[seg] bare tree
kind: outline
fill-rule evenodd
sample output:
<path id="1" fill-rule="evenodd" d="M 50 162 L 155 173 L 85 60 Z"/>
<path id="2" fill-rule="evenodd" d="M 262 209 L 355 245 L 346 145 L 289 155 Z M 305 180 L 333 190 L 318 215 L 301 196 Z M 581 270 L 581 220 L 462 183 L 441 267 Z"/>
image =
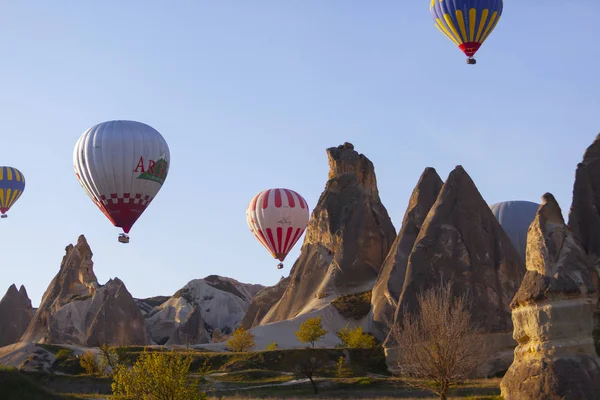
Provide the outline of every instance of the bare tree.
<path id="1" fill-rule="evenodd" d="M 472 323 L 466 295 L 452 297 L 452 283 L 446 283 L 418 295 L 418 309 L 413 313 L 409 313 L 405 306 L 402 319 L 390 327 L 391 337 L 398 347 L 397 365 L 403 374 L 424 380 L 434 381 L 435 385 L 434 389 L 424 383 L 415 385 L 434 392 L 443 400 L 447 399 L 448 391 L 450 387 L 469 377 L 484 360 L 483 341 L 479 329 Z"/>
<path id="2" fill-rule="evenodd" d="M 310 348 L 302 349 L 302 355 L 299 359 L 295 367 L 295 371 L 297 376 L 308 378 L 312 385 L 314 393 L 318 395 L 318 388 L 316 382 L 316 375 L 321 370 L 325 363 L 323 354 L 318 352 L 318 350 Z"/>

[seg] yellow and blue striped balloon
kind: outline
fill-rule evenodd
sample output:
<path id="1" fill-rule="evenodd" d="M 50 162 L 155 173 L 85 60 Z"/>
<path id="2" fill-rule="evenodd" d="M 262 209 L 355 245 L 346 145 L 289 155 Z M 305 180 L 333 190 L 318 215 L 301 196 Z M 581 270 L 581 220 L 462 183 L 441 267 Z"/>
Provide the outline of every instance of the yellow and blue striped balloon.
<path id="1" fill-rule="evenodd" d="M 495 28 L 501 16 L 503 8 L 503 0 L 431 0 L 430 11 L 433 17 L 435 26 L 448 38 L 453 42 L 471 59 L 473 56 Z"/>
<path id="2" fill-rule="evenodd" d="M 0 166 L 0 213 L 3 219 L 6 217 L 6 212 L 10 209 L 23 193 L 25 186 L 25 179 L 23 174 L 18 170 L 16 168 L 4 166 Z"/>

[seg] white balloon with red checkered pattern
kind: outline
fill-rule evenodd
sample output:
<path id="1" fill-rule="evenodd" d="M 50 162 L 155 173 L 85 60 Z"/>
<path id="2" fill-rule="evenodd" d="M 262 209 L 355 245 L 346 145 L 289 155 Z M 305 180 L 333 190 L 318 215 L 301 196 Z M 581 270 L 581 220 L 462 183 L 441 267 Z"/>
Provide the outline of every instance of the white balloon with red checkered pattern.
<path id="1" fill-rule="evenodd" d="M 277 259 L 283 261 L 305 230 L 309 220 L 309 208 L 305 199 L 293 190 L 281 188 L 276 188 L 261 191 L 251 200 L 246 211 L 247 222 L 251 231 L 263 246 Z"/>
<path id="2" fill-rule="evenodd" d="M 85 191 L 95 204 L 115 226 L 120 227 L 127 233 L 159 192 L 166 178 L 170 163 L 170 153 L 166 141 L 158 131 L 146 124 L 139 122 L 118 120 L 104 122 L 93 126 L 85 131 L 76 143 L 73 154 L 73 163 L 76 176 Z"/>

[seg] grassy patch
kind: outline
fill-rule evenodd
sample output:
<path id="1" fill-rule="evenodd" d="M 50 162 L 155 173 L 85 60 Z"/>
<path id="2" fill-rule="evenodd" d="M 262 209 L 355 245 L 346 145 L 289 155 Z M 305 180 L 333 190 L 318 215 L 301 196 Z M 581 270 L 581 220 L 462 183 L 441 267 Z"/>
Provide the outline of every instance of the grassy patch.
<path id="1" fill-rule="evenodd" d="M 282 372 L 294 372 L 297 366 L 305 356 L 305 349 L 284 349 L 268 351 L 244 352 L 240 353 L 228 352 L 206 352 L 190 349 L 177 349 L 184 354 L 190 354 L 194 357 L 190 368 L 190 372 L 199 372 L 206 360 L 209 365 L 208 372 L 230 372 L 254 370 L 266 370 Z M 334 375 L 336 362 L 340 356 L 344 356 L 349 364 L 349 368 L 354 376 L 363 376 L 368 373 L 389 375 L 385 361 L 385 355 L 382 347 L 379 346 L 371 349 L 344 349 L 340 348 L 330 349 L 315 349 L 326 361 L 327 375 Z M 136 361 L 143 349 L 139 347 L 139 351 L 124 351 L 122 356 L 126 363 L 131 365 Z M 157 349 L 148 349 L 152 351 L 162 351 Z"/>
<path id="2" fill-rule="evenodd" d="M 268 383 L 273 383 L 273 384 L 286 382 L 295 378 L 291 375 L 285 375 L 275 371 L 253 369 L 244 371 L 231 372 L 224 375 L 211 376 L 211 379 L 222 382 L 235 383 L 270 384 Z"/>
<path id="3" fill-rule="evenodd" d="M 3 368 L 0 371 L 1 390 L 0 395 L 3 400 L 22 400 L 26 399 L 31 400 L 74 400 L 77 398 L 69 395 L 60 395 L 53 393 L 37 384 L 27 376 L 15 369 Z"/>
<path id="4" fill-rule="evenodd" d="M 62 350 L 70 350 L 60 345 L 46 344 L 38 344 L 36 345 L 56 355 L 58 353 Z"/>
<path id="5" fill-rule="evenodd" d="M 365 317 L 369 313 L 371 306 L 371 291 L 365 291 L 367 292 L 357 293 L 339 297 L 332 302 L 333 306 L 337 309 L 340 314 L 346 318 L 354 318 L 355 320 L 359 320 Z"/>

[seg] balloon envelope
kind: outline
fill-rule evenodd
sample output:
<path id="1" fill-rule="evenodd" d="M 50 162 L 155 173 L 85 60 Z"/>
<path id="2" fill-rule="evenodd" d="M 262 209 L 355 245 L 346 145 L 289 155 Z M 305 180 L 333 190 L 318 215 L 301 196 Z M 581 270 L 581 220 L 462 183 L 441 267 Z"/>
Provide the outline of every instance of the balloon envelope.
<path id="1" fill-rule="evenodd" d="M 251 231 L 264 247 L 277 259 L 283 261 L 289 252 L 298 240 L 306 228 L 309 218 L 309 210 L 305 199 L 293 190 L 280 188 L 266 190 L 259 193 L 251 200 L 246 211 L 247 222 Z"/>
<path id="2" fill-rule="evenodd" d="M 523 259 L 525 259 L 526 253 L 527 232 L 530 225 L 534 219 L 538 210 L 539 204 L 527 201 L 506 201 L 493 204 L 490 207 L 494 215 Z"/>
<path id="3" fill-rule="evenodd" d="M 0 166 L 0 214 L 4 215 L 15 203 L 23 193 L 25 186 L 25 177 L 18 169 L 6 166 Z"/>
<path id="4" fill-rule="evenodd" d="M 454 43 L 469 57 L 473 56 L 495 28 L 501 16 L 503 9 L 503 0 L 431 0 L 430 9 L 435 25 L 444 35 Z"/>
<path id="5" fill-rule="evenodd" d="M 170 164 L 170 153 L 166 141 L 158 131 L 146 124 L 133 121 L 109 121 L 92 126 L 81 135 L 74 148 L 73 161 L 76 176 L 85 191 L 96 205 L 116 227 L 121 227 L 126 234 L 159 192 L 166 178 Z"/>

